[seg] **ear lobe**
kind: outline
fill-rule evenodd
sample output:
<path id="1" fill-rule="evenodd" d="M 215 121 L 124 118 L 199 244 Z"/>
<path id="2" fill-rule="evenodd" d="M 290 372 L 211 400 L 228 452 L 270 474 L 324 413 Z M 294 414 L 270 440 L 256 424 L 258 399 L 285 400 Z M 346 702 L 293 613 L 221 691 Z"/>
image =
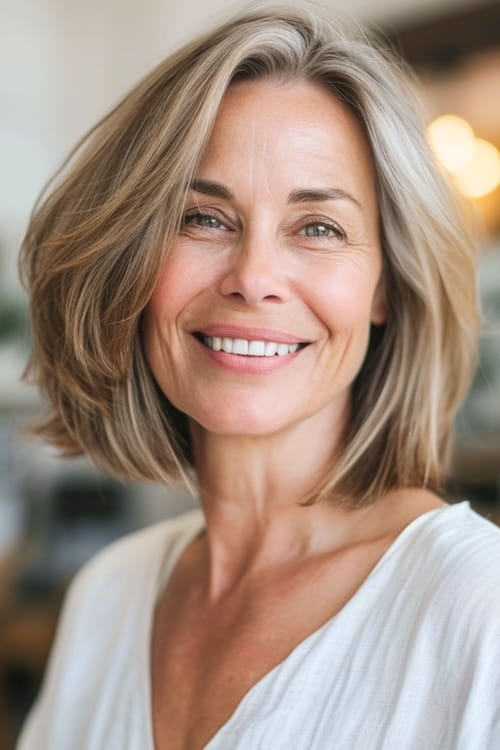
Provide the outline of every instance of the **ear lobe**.
<path id="1" fill-rule="evenodd" d="M 377 325 L 382 325 L 387 322 L 388 312 L 388 308 L 384 286 L 383 282 L 379 281 L 373 297 L 371 313 L 370 319 L 372 324 Z"/>

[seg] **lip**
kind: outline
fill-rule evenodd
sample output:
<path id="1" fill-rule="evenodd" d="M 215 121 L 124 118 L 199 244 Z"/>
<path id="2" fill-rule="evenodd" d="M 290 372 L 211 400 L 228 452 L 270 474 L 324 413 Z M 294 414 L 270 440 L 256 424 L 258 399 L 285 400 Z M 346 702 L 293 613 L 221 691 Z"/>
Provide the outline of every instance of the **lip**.
<path id="1" fill-rule="evenodd" d="M 246 327 L 228 324 L 215 324 L 191 331 L 194 333 L 199 333 L 207 336 L 249 340 L 281 343 L 285 344 L 306 343 L 310 343 L 309 341 L 295 335 L 278 330 L 265 328 Z"/>

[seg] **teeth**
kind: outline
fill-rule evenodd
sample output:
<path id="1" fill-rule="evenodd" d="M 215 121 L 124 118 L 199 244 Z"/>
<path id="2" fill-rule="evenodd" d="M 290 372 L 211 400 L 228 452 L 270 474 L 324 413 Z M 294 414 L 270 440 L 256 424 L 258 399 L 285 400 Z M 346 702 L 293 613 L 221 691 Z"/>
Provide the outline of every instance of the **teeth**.
<path id="1" fill-rule="evenodd" d="M 290 345 L 281 343 L 269 342 L 254 340 L 234 339 L 227 337 L 215 337 L 203 336 L 203 342 L 210 348 L 216 351 L 222 350 L 227 353 L 235 354 L 245 356 L 275 356 L 273 355 L 283 356 L 295 352 L 299 349 L 299 344 L 295 343 Z"/>
<path id="2" fill-rule="evenodd" d="M 232 346 L 232 353 L 240 355 L 248 355 L 249 342 L 245 340 L 241 339 L 234 339 Z"/>
<path id="3" fill-rule="evenodd" d="M 248 354 L 251 356 L 265 356 L 265 342 L 261 341 L 250 341 L 248 345 Z"/>

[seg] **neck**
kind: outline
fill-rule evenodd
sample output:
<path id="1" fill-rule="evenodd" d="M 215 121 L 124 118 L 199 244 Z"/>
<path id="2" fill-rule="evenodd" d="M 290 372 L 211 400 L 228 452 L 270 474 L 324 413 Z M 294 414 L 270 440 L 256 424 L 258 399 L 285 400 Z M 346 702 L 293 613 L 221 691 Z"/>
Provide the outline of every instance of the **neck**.
<path id="1" fill-rule="evenodd" d="M 336 429 L 332 429 L 332 414 L 317 415 L 290 428 L 286 432 L 263 436 L 217 435 L 208 432 L 194 422 L 191 428 L 201 501 L 207 521 L 206 548 L 210 592 L 213 598 L 219 597 L 242 581 L 266 570 L 297 562 L 313 554 L 320 554 L 331 547 L 333 534 L 341 537 L 343 528 L 354 524 L 353 513 L 330 503 L 304 505 L 304 499 L 311 495 L 314 487 L 335 464 L 341 448 L 347 413 L 345 406 L 342 418 L 335 419 Z"/>
<path id="2" fill-rule="evenodd" d="M 266 515 L 283 506 L 294 506 L 302 504 L 317 483 L 334 467 L 340 452 L 347 419 L 348 407 L 345 403 L 334 421 L 331 412 L 316 414 L 289 427 L 285 430 L 267 435 L 225 435 L 211 433 L 192 421 L 190 426 L 193 443 L 196 469 L 202 502 L 207 513 L 229 504 L 240 512 L 244 506 L 251 504 L 258 515 Z"/>

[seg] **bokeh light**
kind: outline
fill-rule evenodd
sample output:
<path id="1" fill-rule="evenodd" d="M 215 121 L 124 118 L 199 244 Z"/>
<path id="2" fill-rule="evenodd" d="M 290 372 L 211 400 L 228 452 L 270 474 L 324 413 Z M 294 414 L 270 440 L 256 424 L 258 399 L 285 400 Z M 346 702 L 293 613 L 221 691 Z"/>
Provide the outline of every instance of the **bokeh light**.
<path id="1" fill-rule="evenodd" d="M 461 169 L 456 171 L 453 176 L 461 192 L 467 196 L 473 198 L 479 198 L 486 195 L 495 189 L 498 185 L 500 181 L 500 155 L 496 147 L 487 141 L 480 139 L 475 139 L 474 144 L 474 152 L 471 159 Z"/>
<path id="2" fill-rule="evenodd" d="M 435 119 L 428 127 L 428 136 L 431 147 L 442 165 L 450 173 L 461 192 L 469 198 L 480 198 L 495 190 L 500 183 L 500 154 L 497 148 L 489 142 L 475 137 L 474 132 L 470 124 L 462 118 L 452 114 L 446 114 Z"/>
<path id="3" fill-rule="evenodd" d="M 469 123 L 464 119 L 452 114 L 447 114 L 437 118 L 429 125 L 428 136 L 432 147 L 439 160 L 446 169 L 452 173 L 459 169 L 463 168 L 472 157 L 474 150 L 474 132 Z"/>

